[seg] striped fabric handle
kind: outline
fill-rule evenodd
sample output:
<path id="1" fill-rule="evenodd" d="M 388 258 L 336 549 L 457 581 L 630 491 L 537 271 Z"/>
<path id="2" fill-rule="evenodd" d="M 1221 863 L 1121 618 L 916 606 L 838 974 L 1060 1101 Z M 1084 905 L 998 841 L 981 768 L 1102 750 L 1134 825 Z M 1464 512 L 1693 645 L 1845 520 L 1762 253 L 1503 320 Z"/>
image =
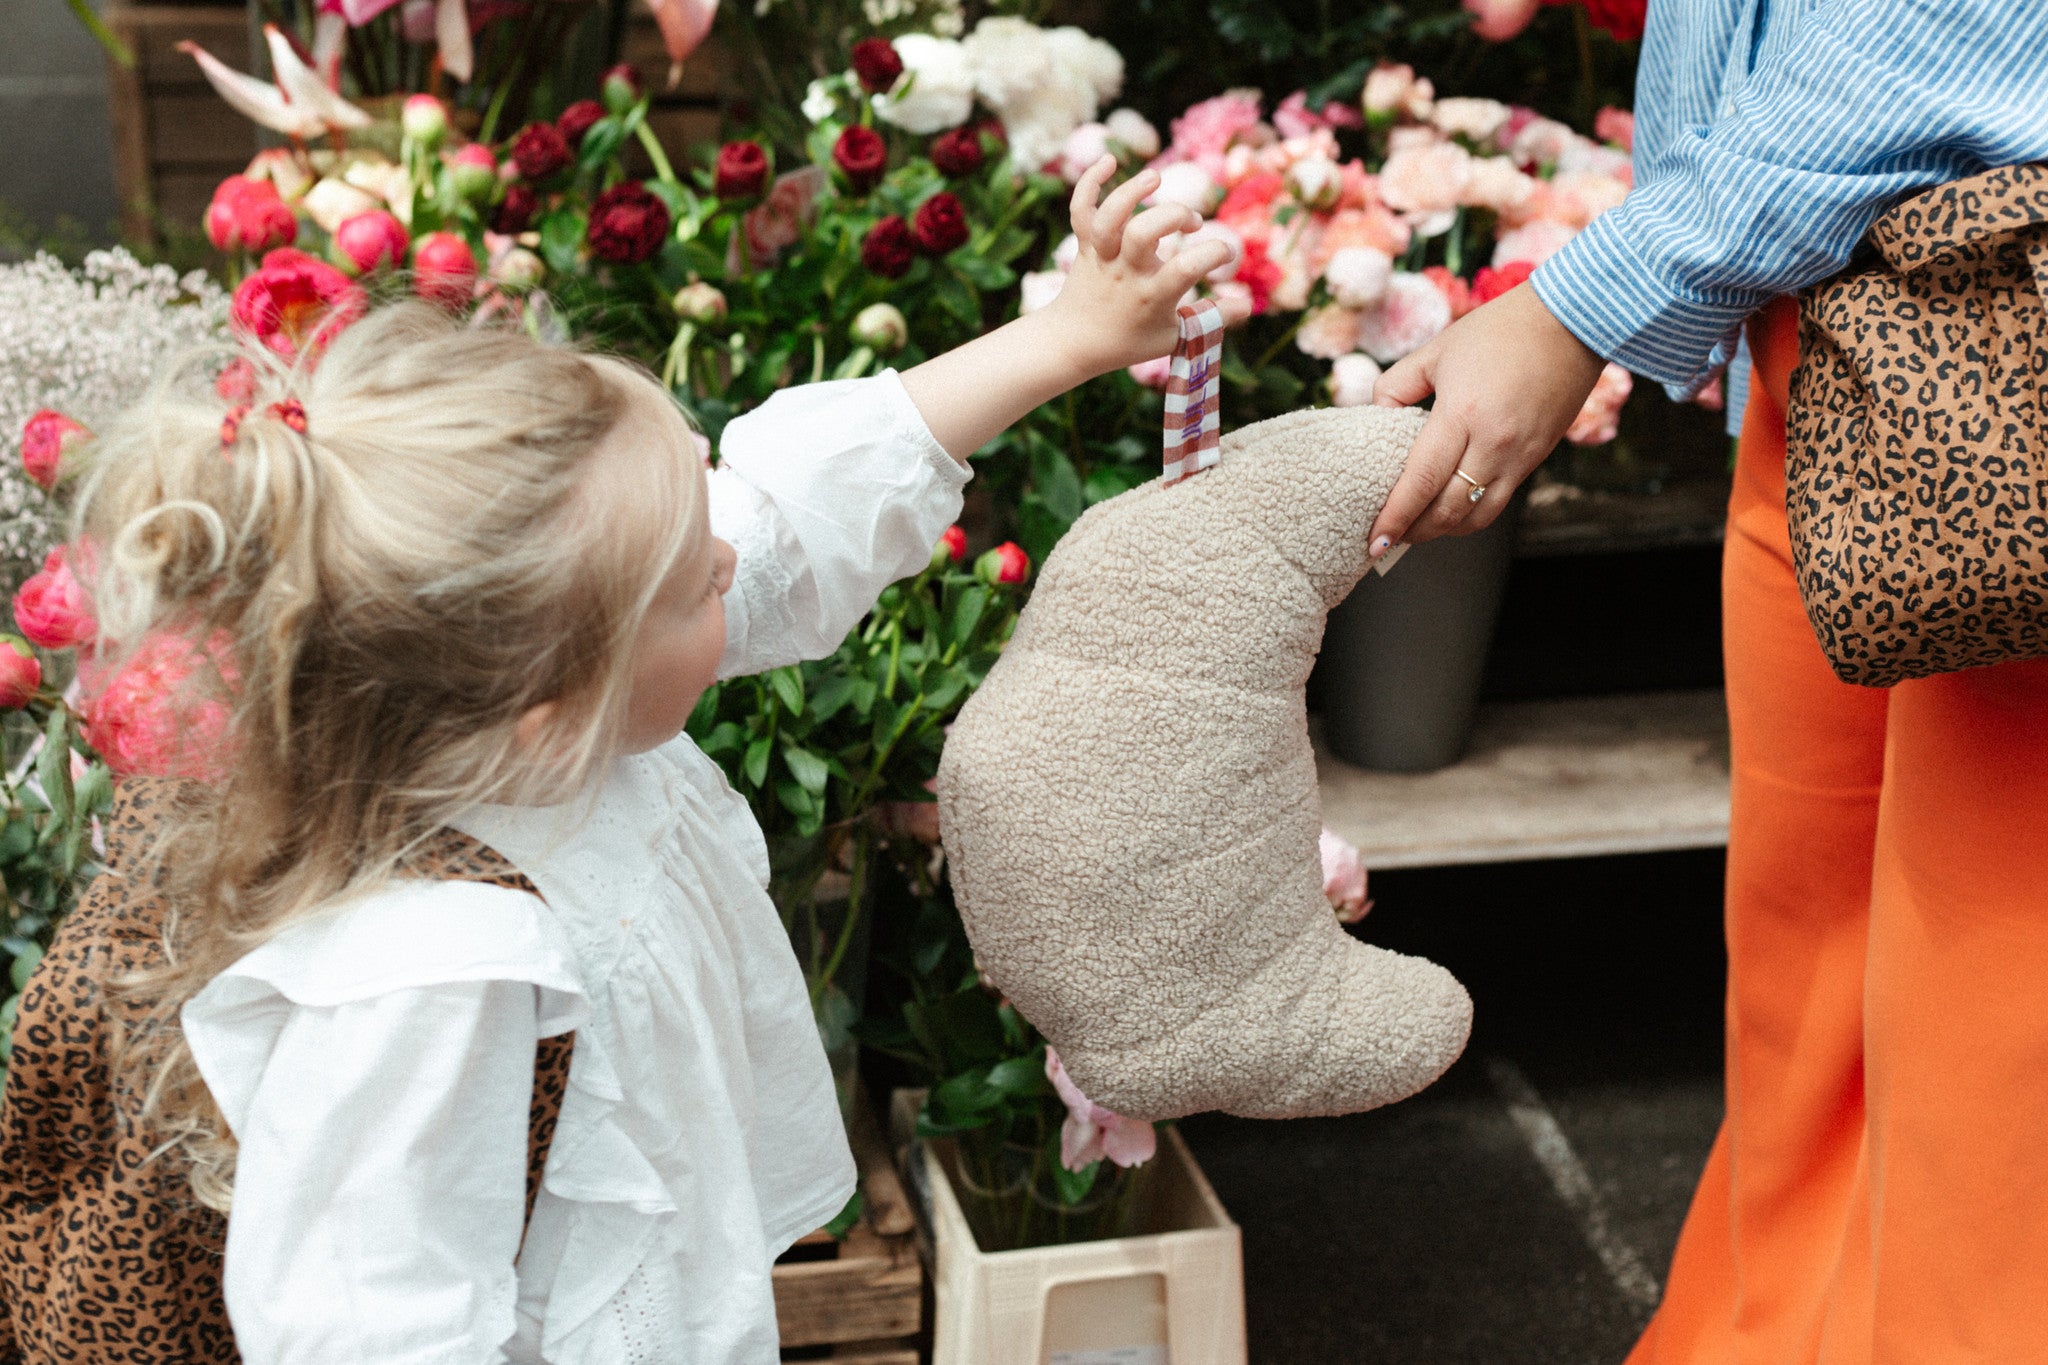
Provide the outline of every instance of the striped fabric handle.
<path id="1" fill-rule="evenodd" d="M 1207 300 L 1179 308 L 1180 338 L 1170 362 L 1164 412 L 1164 484 L 1171 485 L 1218 462 L 1219 456 L 1220 421 L 1219 408 L 1223 322 L 1219 305 Z"/>

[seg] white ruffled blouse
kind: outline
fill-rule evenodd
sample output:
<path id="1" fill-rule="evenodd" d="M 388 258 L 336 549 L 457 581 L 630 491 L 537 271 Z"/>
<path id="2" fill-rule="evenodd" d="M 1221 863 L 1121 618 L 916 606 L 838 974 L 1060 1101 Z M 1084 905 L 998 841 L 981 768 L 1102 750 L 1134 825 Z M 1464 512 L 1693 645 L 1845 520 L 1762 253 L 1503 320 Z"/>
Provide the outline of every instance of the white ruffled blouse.
<path id="1" fill-rule="evenodd" d="M 241 1146 L 223 1279 L 241 1356 L 250 1365 L 460 1365 L 544 1361 L 556 1365 L 766 1365 L 779 1359 L 769 1266 L 776 1255 L 844 1206 L 856 1175 L 799 968 L 769 897 L 766 843 L 744 802 L 687 736 L 614 765 L 592 802 L 549 808 L 485 807 L 457 823 L 520 867 L 542 896 L 474 883 L 409 882 L 298 925 L 239 960 L 186 1005 L 182 1020 L 195 1057 Z M 888 583 L 918 570 L 959 510 L 967 472 L 938 445 L 893 373 L 790 390 L 728 427 L 711 494 L 713 528 L 738 551 L 722 676 L 742 675 L 830 653 Z M 528 1115 L 536 1038 L 577 1031 L 569 1082 L 532 1218 L 522 1234 Z"/>

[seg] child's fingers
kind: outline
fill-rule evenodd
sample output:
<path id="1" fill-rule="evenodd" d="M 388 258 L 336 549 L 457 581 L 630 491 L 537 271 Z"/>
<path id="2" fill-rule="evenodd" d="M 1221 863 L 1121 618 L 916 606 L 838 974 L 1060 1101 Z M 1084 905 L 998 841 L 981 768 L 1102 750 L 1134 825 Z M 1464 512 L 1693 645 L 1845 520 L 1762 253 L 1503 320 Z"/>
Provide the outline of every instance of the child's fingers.
<path id="1" fill-rule="evenodd" d="M 1158 247 L 1163 238 L 1171 233 L 1189 231 L 1200 225 L 1200 217 L 1191 208 L 1177 204 L 1160 204 L 1146 210 L 1133 218 L 1124 230 L 1122 256 L 1125 264 L 1138 271 L 1148 271 L 1159 264 Z"/>
<path id="2" fill-rule="evenodd" d="M 1139 202 L 1158 187 L 1158 172 L 1147 169 L 1112 192 L 1095 213 L 1091 230 L 1078 233 L 1086 240 L 1091 240 L 1099 259 L 1106 261 L 1115 259 L 1120 254 L 1125 226 Z"/>
<path id="3" fill-rule="evenodd" d="M 1070 202 L 1070 218 L 1073 232 L 1085 248 L 1091 243 L 1101 190 L 1118 166 L 1114 156 L 1106 154 L 1085 172 L 1075 186 Z"/>
<path id="4" fill-rule="evenodd" d="M 1226 242 L 1214 239 L 1201 241 L 1183 250 L 1166 263 L 1163 273 L 1178 297 L 1201 282 L 1205 277 L 1234 258 L 1237 252 Z"/>

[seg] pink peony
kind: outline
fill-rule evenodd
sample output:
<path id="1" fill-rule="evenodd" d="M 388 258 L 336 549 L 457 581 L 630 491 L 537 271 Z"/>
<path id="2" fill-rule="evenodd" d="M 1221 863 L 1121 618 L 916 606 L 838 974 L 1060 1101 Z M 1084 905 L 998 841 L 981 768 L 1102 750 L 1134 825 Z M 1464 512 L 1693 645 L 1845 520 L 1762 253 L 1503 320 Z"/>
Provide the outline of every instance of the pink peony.
<path id="1" fill-rule="evenodd" d="M 1615 145 L 1626 151 L 1632 152 L 1634 131 L 1634 116 L 1632 112 L 1611 106 L 1602 108 L 1595 117 L 1594 134 L 1601 142 Z"/>
<path id="2" fill-rule="evenodd" d="M 1088 170 L 1110 152 L 1110 134 L 1105 124 L 1098 122 L 1089 122 L 1080 125 L 1069 135 L 1063 147 L 1059 163 L 1060 175 L 1069 186 L 1076 184 Z"/>
<path id="3" fill-rule="evenodd" d="M 421 238 L 414 249 L 414 292 L 420 297 L 450 308 L 459 307 L 471 298 L 480 271 L 472 247 L 461 237 L 451 232 L 433 232 Z"/>
<path id="4" fill-rule="evenodd" d="M 1568 126 L 1553 120 L 1538 117 L 1530 120 L 1515 133 L 1507 148 L 1509 155 L 1524 169 L 1556 164 L 1577 136 Z"/>
<path id="5" fill-rule="evenodd" d="M 1357 349 L 1360 335 L 1361 315 L 1357 310 L 1333 305 L 1317 309 L 1305 318 L 1296 335 L 1296 345 L 1302 353 L 1318 359 L 1333 360 Z"/>
<path id="6" fill-rule="evenodd" d="M 47 555 L 42 570 L 29 578 L 17 593 L 14 603 L 14 618 L 23 635 L 34 644 L 49 649 L 69 649 L 91 641 L 99 630 L 88 595 L 68 565 L 65 547 L 59 546 Z"/>
<path id="7" fill-rule="evenodd" d="M 1324 279 L 1337 303 L 1346 308 L 1363 309 L 1378 303 L 1384 296 L 1393 272 L 1393 262 L 1389 253 L 1371 247 L 1355 246 L 1341 249 L 1331 256 L 1324 272 Z"/>
<path id="8" fill-rule="evenodd" d="M 1504 234 L 1497 243 L 1491 263 L 1496 270 L 1521 261 L 1535 267 L 1553 255 L 1576 235 L 1575 230 L 1567 225 L 1548 220 L 1538 220 Z"/>
<path id="9" fill-rule="evenodd" d="M 303 348 L 317 351 L 368 308 L 363 290 L 339 270 L 293 248 L 280 248 L 265 254 L 259 269 L 245 278 L 233 294 L 229 320 L 240 334 L 253 338 L 287 359 L 295 358 Z"/>
<path id="10" fill-rule="evenodd" d="M 1382 207 L 1375 205 L 1367 208 L 1339 210 L 1326 224 L 1317 245 L 1321 263 L 1325 266 L 1340 252 L 1351 247 L 1369 248 L 1395 258 L 1406 252 L 1412 239 L 1411 230 L 1406 223 Z"/>
<path id="11" fill-rule="evenodd" d="M 1121 148 L 1123 155 L 1142 160 L 1148 160 L 1160 154 L 1161 140 L 1157 128 L 1138 111 L 1128 108 L 1121 108 L 1109 114 L 1104 121 L 1109 141 Z"/>
<path id="12" fill-rule="evenodd" d="M 1470 286 L 1467 281 L 1451 273 L 1447 267 L 1440 265 L 1424 267 L 1421 273 L 1435 285 L 1444 296 L 1450 307 L 1453 321 L 1465 315 L 1474 306 Z"/>
<path id="13" fill-rule="evenodd" d="M 1461 202 L 1468 206 L 1486 209 L 1503 216 L 1516 215 L 1536 197 L 1540 182 L 1517 168 L 1509 157 L 1495 156 L 1475 159 L 1470 176 L 1464 188 Z"/>
<path id="14" fill-rule="evenodd" d="M 351 217 L 339 224 L 333 235 L 332 245 L 339 264 L 350 273 L 359 275 L 385 267 L 396 267 L 405 260 L 410 244 L 408 232 L 395 216 L 385 210 L 372 210 Z"/>
<path id="15" fill-rule="evenodd" d="M 818 197 L 828 180 L 823 168 L 811 166 L 778 176 L 770 187 L 764 200 L 745 215 L 743 225 L 748 249 L 756 265 L 766 265 L 774 262 L 784 250 L 798 242 L 814 218 Z"/>
<path id="16" fill-rule="evenodd" d="M 1256 151 L 1244 148 L 1259 169 L 1283 174 L 1297 163 L 1314 160 L 1336 162 L 1342 158 L 1341 147 L 1334 133 L 1326 128 L 1318 128 L 1301 135 L 1280 140 Z M 1234 161 L 1237 155 L 1235 150 L 1231 156 Z"/>
<path id="17" fill-rule="evenodd" d="M 41 685 L 42 675 L 40 663 L 25 641 L 13 636 L 0 636 L 0 690 L 0 709 L 18 709 L 33 699 Z"/>
<path id="18" fill-rule="evenodd" d="M 1391 364 L 1416 350 L 1451 325 L 1451 304 L 1443 292 L 1428 278 L 1420 273 L 1395 272 L 1380 305 L 1363 313 L 1358 347 L 1382 364 Z"/>
<path id="19" fill-rule="evenodd" d="M 225 178 L 217 188 L 203 220 L 208 238 L 218 250 L 259 253 L 289 245 L 297 238 L 297 219 L 283 201 L 276 185 L 271 180 L 236 175 Z"/>
<path id="20" fill-rule="evenodd" d="M 1286 172 L 1285 181 L 1288 191 L 1304 206 L 1315 211 L 1328 211 L 1336 207 L 1343 193 L 1342 173 L 1336 162 L 1328 158 L 1318 156 L 1305 158 L 1294 163 Z"/>
<path id="21" fill-rule="evenodd" d="M 1285 190 L 1286 180 L 1278 173 L 1260 172 L 1246 177 L 1234 186 L 1214 214 L 1216 220 L 1234 228 L 1243 236 L 1264 238 L 1270 235 L 1276 204 Z"/>
<path id="22" fill-rule="evenodd" d="M 1417 78 L 1412 67 L 1405 64 L 1380 63 L 1368 75 L 1363 87 L 1362 102 L 1365 115 L 1389 119 L 1403 116 L 1414 119 L 1426 119 L 1434 105 L 1433 85 L 1427 78 Z"/>
<path id="23" fill-rule="evenodd" d="M 53 488 L 58 479 L 62 460 L 74 447 L 90 438 L 91 433 L 83 425 L 56 411 L 43 408 L 30 416 L 23 429 L 21 453 L 25 471 L 36 484 L 46 490 Z"/>
<path id="24" fill-rule="evenodd" d="M 1619 205 L 1628 194 L 1628 187 L 1619 180 L 1607 175 L 1587 172 L 1575 172 L 1559 175 L 1550 181 L 1545 217 L 1575 229 L 1582 229 L 1602 213 Z"/>
<path id="25" fill-rule="evenodd" d="M 1056 1052 L 1048 1046 L 1046 1056 L 1046 1074 L 1069 1112 L 1061 1131 L 1061 1161 L 1066 1170 L 1078 1172 L 1105 1158 L 1124 1168 L 1142 1164 L 1156 1154 L 1156 1133 L 1151 1123 L 1125 1117 L 1089 1100 L 1068 1076 Z"/>
<path id="26" fill-rule="evenodd" d="M 1518 36 L 1531 22 L 1540 5 L 1540 0 L 1463 0 L 1463 8 L 1473 16 L 1472 32 L 1488 42 L 1503 42 Z"/>
<path id="27" fill-rule="evenodd" d="M 1032 563 L 1028 554 L 1013 542 L 1007 541 L 982 555 L 976 562 L 975 574 L 985 582 L 1001 585 L 1015 585 L 1026 582 L 1031 574 Z"/>
<path id="28" fill-rule="evenodd" d="M 1445 98 L 1436 102 L 1431 117 L 1432 124 L 1446 137 L 1463 138 L 1476 146 L 1486 146 L 1512 114 L 1509 106 L 1495 99 L 1462 98 Z"/>
<path id="29" fill-rule="evenodd" d="M 1186 162 L 1166 165 L 1160 168 L 1160 184 L 1152 196 L 1153 202 L 1181 204 L 1205 215 L 1213 212 L 1224 196 L 1224 191 L 1212 174 L 1198 163 Z"/>
<path id="30" fill-rule="evenodd" d="M 216 781 L 225 775 L 231 758 L 228 702 L 206 685 L 215 681 L 234 684 L 229 642 L 223 632 L 205 646 L 212 665 L 193 642 L 175 634 L 151 636 L 108 677 L 85 663 L 80 674 L 86 697 L 81 712 L 84 734 L 118 776 L 134 774 Z M 206 677 L 218 667 L 222 678 Z"/>
<path id="31" fill-rule="evenodd" d="M 1130 377 L 1144 387 L 1163 392 L 1168 388 L 1171 360 L 1171 356 L 1162 356 L 1155 359 L 1142 362 L 1128 367 Z"/>
<path id="32" fill-rule="evenodd" d="M 1320 111 L 1308 109 L 1306 91 L 1297 91 L 1288 97 L 1275 109 L 1272 120 L 1274 127 L 1283 139 L 1299 138 L 1318 130 L 1361 127 L 1364 122 L 1356 108 L 1335 100 L 1327 101 Z"/>
<path id="33" fill-rule="evenodd" d="M 1169 163 L 1192 162 L 1202 166 L 1213 178 L 1222 178 L 1225 154 L 1241 137 L 1254 136 L 1261 125 L 1260 93 L 1251 89 L 1235 89 L 1192 106 L 1180 117 L 1171 122 L 1172 141 L 1164 155 Z"/>
<path id="34" fill-rule="evenodd" d="M 1367 897 L 1367 873 L 1357 848 L 1325 827 L 1320 834 L 1320 851 L 1324 877 L 1324 891 L 1341 923 L 1357 923 L 1370 910 L 1372 903 Z"/>
<path id="35" fill-rule="evenodd" d="M 1382 373 L 1381 366 L 1369 356 L 1359 352 L 1353 352 L 1339 357 L 1333 362 L 1329 381 L 1333 405 L 1339 407 L 1364 406 L 1372 401 L 1376 384 Z M 1325 839 L 1330 837 L 1326 830 Z"/>
<path id="36" fill-rule="evenodd" d="M 1474 158 L 1463 146 L 1449 142 L 1437 142 L 1425 148 L 1404 148 L 1391 154 L 1381 168 L 1378 190 L 1387 206 L 1412 213 L 1429 214 L 1456 208 L 1472 175 Z"/>
<path id="37" fill-rule="evenodd" d="M 1633 388 L 1633 378 L 1625 368 L 1610 362 L 1603 369 L 1593 389 L 1565 435 L 1566 441 L 1579 446 L 1599 446 L 1612 441 L 1617 437 L 1619 415 Z"/>

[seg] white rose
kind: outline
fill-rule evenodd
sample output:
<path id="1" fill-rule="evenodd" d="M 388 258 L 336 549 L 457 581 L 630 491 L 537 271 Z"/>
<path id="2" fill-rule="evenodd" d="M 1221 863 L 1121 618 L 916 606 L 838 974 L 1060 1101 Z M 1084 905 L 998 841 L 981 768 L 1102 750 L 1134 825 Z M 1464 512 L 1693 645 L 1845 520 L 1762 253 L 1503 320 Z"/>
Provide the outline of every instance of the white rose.
<path id="1" fill-rule="evenodd" d="M 800 108 L 807 119 L 814 124 L 834 117 L 838 111 L 838 101 L 829 80 L 821 78 L 810 82 Z"/>
<path id="2" fill-rule="evenodd" d="M 1385 252 L 1369 246 L 1340 248 L 1330 259 L 1324 278 L 1337 302 L 1347 308 L 1364 309 L 1378 303 L 1385 295 L 1393 273 L 1392 258 Z"/>
<path id="3" fill-rule="evenodd" d="M 1061 293 L 1067 278 L 1065 272 L 1055 271 L 1026 273 L 1020 280 L 1020 312 L 1024 314 L 1035 313 L 1050 305 Z"/>
<path id="4" fill-rule="evenodd" d="M 905 67 L 905 74 L 890 93 L 875 100 L 876 117 L 914 134 L 930 135 L 962 125 L 972 114 L 976 77 L 962 42 L 919 34 L 909 34 L 894 40 L 895 48 Z"/>
<path id="5" fill-rule="evenodd" d="M 1125 61 L 1114 47 L 1076 27 L 1068 26 L 1052 29 L 1045 36 L 1053 61 L 1068 72 L 1082 78 L 1090 88 L 1098 108 L 1121 92 L 1125 76 Z"/>
<path id="6" fill-rule="evenodd" d="M 1332 365 L 1330 383 L 1333 405 L 1339 407 L 1364 406 L 1372 401 L 1375 386 L 1382 373 L 1382 367 L 1369 356 L 1357 351 L 1336 358 Z"/>
<path id="7" fill-rule="evenodd" d="M 1366 113 L 1376 115 L 1390 115 L 1400 110 L 1406 104 L 1415 83 L 1415 74 L 1411 65 L 1383 63 L 1374 67 L 1365 80 L 1361 103 Z"/>
<path id="8" fill-rule="evenodd" d="M 1152 197 L 1154 202 L 1181 204 L 1207 216 L 1219 205 L 1223 197 L 1223 190 L 1201 165 L 1191 162 L 1179 162 L 1160 168 L 1160 183 Z"/>
<path id="9" fill-rule="evenodd" d="M 1161 149 L 1161 137 L 1156 127 L 1142 115 L 1133 109 L 1121 108 L 1107 116 L 1105 123 L 1110 138 L 1123 146 L 1130 155 L 1141 160 L 1149 160 L 1158 155 Z"/>
<path id="10" fill-rule="evenodd" d="M 1053 54 L 1043 30 L 1025 20 L 1010 16 L 993 16 L 982 20 L 960 45 L 981 96 L 998 109 L 1016 105 L 1033 96 L 1053 79 Z"/>

